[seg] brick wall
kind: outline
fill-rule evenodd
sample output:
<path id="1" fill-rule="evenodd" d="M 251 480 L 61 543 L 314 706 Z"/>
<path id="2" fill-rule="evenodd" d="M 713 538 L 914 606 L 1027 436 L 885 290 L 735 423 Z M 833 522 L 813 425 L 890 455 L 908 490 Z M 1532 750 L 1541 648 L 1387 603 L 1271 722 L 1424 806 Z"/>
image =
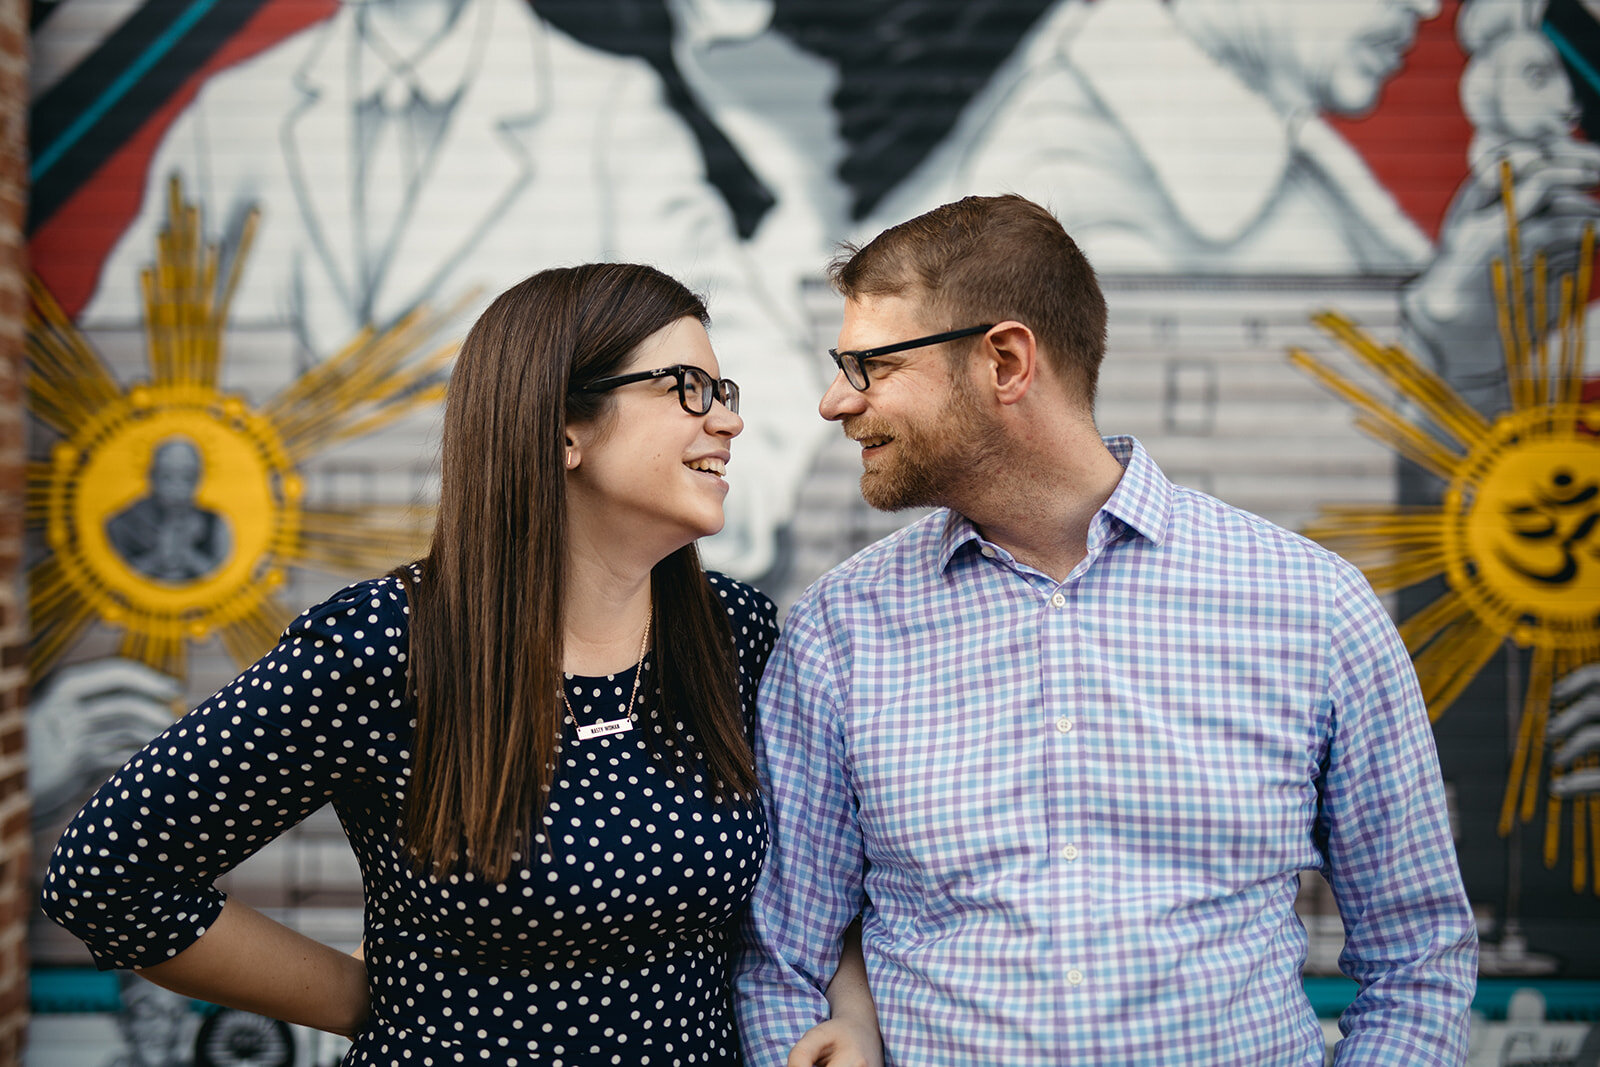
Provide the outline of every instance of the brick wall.
<path id="1" fill-rule="evenodd" d="M 29 901 L 29 827 L 24 750 L 27 624 L 21 559 L 24 470 L 22 373 L 26 266 L 23 230 L 26 192 L 27 4 L 22 0 L 0 0 L 0 1065 L 19 1063 L 26 1025 L 28 1001 L 26 923 Z"/>

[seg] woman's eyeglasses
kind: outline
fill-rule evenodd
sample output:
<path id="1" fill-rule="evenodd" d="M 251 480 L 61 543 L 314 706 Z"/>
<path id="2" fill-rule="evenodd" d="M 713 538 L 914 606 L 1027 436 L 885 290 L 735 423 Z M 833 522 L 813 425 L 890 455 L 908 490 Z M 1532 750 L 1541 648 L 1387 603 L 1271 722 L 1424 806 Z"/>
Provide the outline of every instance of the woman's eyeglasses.
<path id="1" fill-rule="evenodd" d="M 602 392 L 635 382 L 658 379 L 670 376 L 675 379 L 677 396 L 684 411 L 694 416 L 703 416 L 709 413 L 714 401 L 720 401 L 729 412 L 737 414 L 739 410 L 739 386 L 729 378 L 717 379 L 701 368 L 681 364 L 656 369 L 603 378 L 576 388 L 580 392 Z"/>

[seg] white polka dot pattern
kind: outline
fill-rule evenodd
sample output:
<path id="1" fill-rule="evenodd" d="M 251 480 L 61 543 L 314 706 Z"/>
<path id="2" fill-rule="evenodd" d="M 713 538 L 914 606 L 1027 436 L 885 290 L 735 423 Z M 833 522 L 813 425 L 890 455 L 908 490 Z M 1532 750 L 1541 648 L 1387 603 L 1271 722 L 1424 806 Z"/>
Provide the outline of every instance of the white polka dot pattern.
<path id="1" fill-rule="evenodd" d="M 224 898 L 211 882 L 323 804 L 332 801 L 362 868 L 372 1015 L 345 1064 L 731 1064 L 739 1062 L 726 988 L 734 921 L 752 891 L 768 843 L 764 819 L 755 798 L 719 799 L 697 767 L 651 750 L 661 733 L 650 660 L 643 662 L 636 730 L 580 742 L 568 717 L 544 829 L 507 881 L 491 884 L 466 873 L 441 879 L 415 874 L 399 843 L 415 719 L 406 683 L 407 607 L 401 582 L 386 577 L 354 585 L 296 619 L 272 652 L 141 750 L 94 797 L 66 830 L 48 868 L 41 903 L 50 917 L 84 940 L 101 968 L 146 966 L 182 952 L 214 921 Z M 776 635 L 774 605 L 750 586 L 713 573 L 707 577 L 727 611 L 738 651 L 741 698 L 748 729 L 753 720 L 756 685 Z M 579 722 L 619 717 L 632 689 L 633 671 L 604 678 L 567 678 L 568 696 Z M 692 723 L 677 726 L 694 745 Z"/>

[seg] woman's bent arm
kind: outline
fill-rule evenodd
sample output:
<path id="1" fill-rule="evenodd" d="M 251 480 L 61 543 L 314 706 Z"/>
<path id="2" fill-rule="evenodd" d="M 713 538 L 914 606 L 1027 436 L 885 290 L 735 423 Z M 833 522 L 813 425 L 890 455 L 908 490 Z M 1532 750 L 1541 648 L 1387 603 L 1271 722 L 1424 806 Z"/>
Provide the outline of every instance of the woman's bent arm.
<path id="1" fill-rule="evenodd" d="M 786 1067 L 883 1067 L 881 1035 L 875 1005 L 869 988 L 861 942 L 860 918 L 845 931 L 839 965 L 826 991 L 832 1018 L 806 1032 L 792 1050 Z"/>
<path id="2" fill-rule="evenodd" d="M 846 931 L 842 944 L 840 963 L 826 991 L 832 1018 L 846 1020 L 870 1034 L 876 1042 L 880 1038 L 876 1007 L 869 988 L 861 941 L 861 922 L 858 917 Z"/>
<path id="3" fill-rule="evenodd" d="M 138 974 L 176 993 L 350 1037 L 359 1031 L 369 1011 L 367 975 L 363 961 L 313 940 L 230 898 L 206 933 L 175 957 L 141 969 Z"/>
<path id="4" fill-rule="evenodd" d="M 46 870 L 39 903 L 47 915 L 84 941 L 98 967 L 136 970 L 163 986 L 217 1002 L 251 1008 L 340 1033 L 356 1029 L 367 1010 L 364 965 L 289 931 L 224 896 L 214 881 L 322 806 L 337 802 L 392 864 L 406 862 L 376 785 L 408 758 L 404 602 L 397 582 L 384 580 L 355 585 L 296 619 L 274 650 L 146 745 L 96 793 L 67 827 Z"/>

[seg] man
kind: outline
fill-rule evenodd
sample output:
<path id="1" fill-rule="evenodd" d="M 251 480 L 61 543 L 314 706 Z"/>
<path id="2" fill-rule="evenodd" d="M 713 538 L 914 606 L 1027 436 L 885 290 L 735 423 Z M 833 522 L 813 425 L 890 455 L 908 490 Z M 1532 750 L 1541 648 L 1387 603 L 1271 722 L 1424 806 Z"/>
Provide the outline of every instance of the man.
<path id="1" fill-rule="evenodd" d="M 135 571 L 158 582 L 177 584 L 190 582 L 210 574 L 226 561 L 232 544 L 226 517 L 199 504 L 195 499 L 203 471 L 203 459 L 194 442 L 180 435 L 161 442 L 153 449 L 147 477 L 148 492 L 106 521 L 106 537 L 119 556 Z"/>
<path id="2" fill-rule="evenodd" d="M 767 1067 L 826 1012 L 823 994 L 843 933 L 857 915 L 888 1064 L 1322 1064 L 1325 1038 L 1300 983 L 1307 938 L 1293 910 L 1300 870 L 1320 870 L 1332 883 L 1348 933 L 1342 965 L 1360 989 L 1344 1017 L 1340 1064 L 1460 1063 L 1477 962 L 1475 926 L 1458 878 L 1430 728 L 1405 648 L 1356 568 L 1300 537 L 1167 480 L 1133 438 L 1100 439 L 1091 413 L 1107 313 L 1091 267 L 1051 214 L 1019 196 L 963 199 L 891 229 L 832 269 L 846 303 L 835 377 L 820 406 L 862 449 L 862 493 L 876 508 L 943 507 L 829 572 L 794 606 L 763 681 L 758 759 L 774 843 L 750 910 L 751 948 L 737 970 L 736 991 L 748 1062 Z"/>

